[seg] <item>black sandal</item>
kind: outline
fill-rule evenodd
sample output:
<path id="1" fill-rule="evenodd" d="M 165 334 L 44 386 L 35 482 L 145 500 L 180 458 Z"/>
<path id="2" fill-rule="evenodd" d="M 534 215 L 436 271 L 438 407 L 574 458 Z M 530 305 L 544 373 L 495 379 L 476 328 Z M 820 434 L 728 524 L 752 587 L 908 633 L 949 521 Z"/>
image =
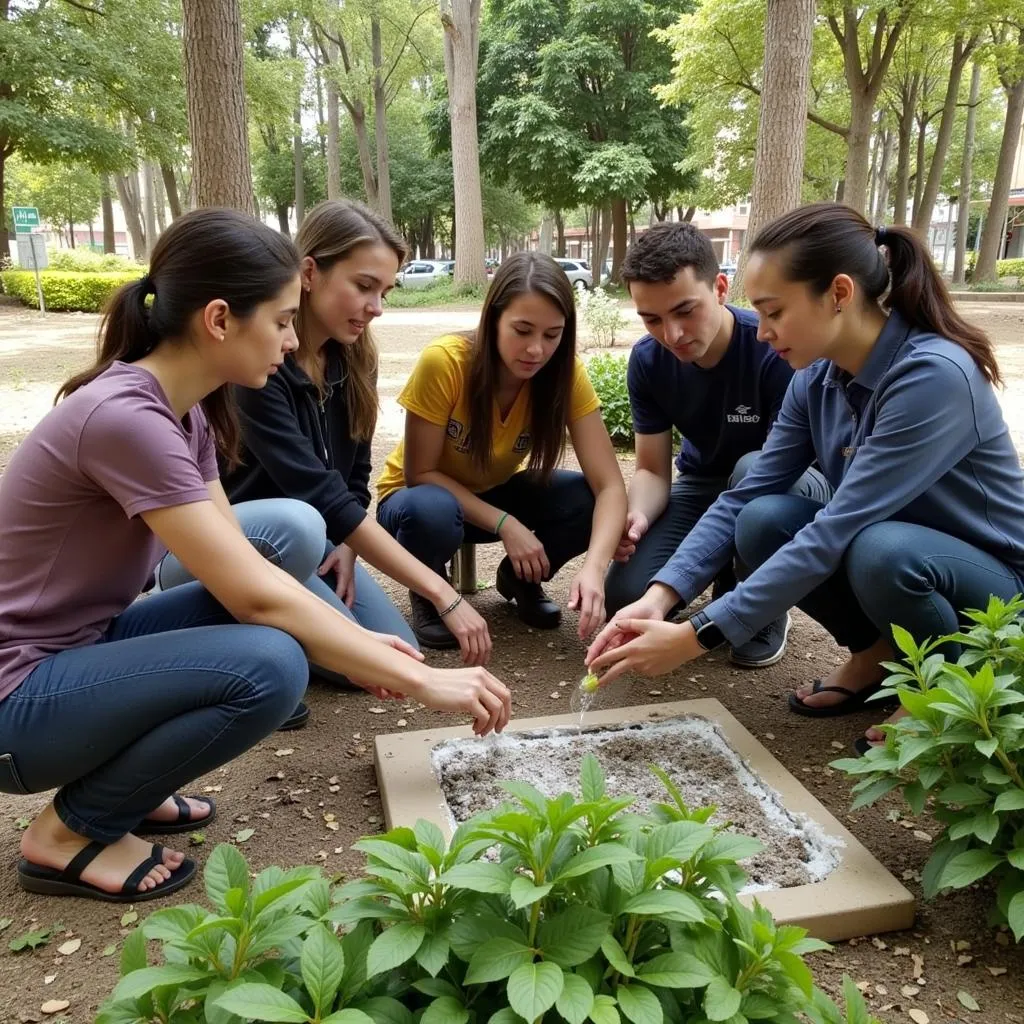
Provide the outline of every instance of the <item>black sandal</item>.
<path id="1" fill-rule="evenodd" d="M 175 834 L 189 832 L 193 832 L 210 824 L 216 818 L 216 805 L 212 797 L 193 797 L 210 806 L 209 814 L 202 818 L 196 819 L 191 818 L 191 809 L 184 799 L 175 793 L 172 797 L 178 809 L 178 817 L 173 821 L 161 821 L 145 818 L 134 831 L 137 836 Z"/>
<path id="2" fill-rule="evenodd" d="M 23 859 L 19 861 L 17 869 L 19 883 L 25 891 L 52 896 L 72 896 L 123 904 L 142 902 L 160 898 L 179 890 L 191 881 L 196 872 L 196 862 L 186 858 L 179 867 L 171 872 L 171 877 L 149 890 L 140 891 L 137 886 L 152 868 L 162 863 L 163 847 L 154 843 L 150 855 L 135 868 L 123 884 L 120 892 L 110 892 L 92 884 L 81 880 L 81 873 L 108 845 L 94 840 L 80 851 L 63 870 L 38 865 Z"/>
<path id="3" fill-rule="evenodd" d="M 820 707 L 808 705 L 794 692 L 789 694 L 788 702 L 791 710 L 806 717 L 817 718 L 827 718 L 836 717 L 862 710 L 868 699 L 882 689 L 883 684 L 879 682 L 855 692 L 841 686 L 826 686 L 821 679 L 816 679 L 813 684 L 811 693 L 833 692 L 845 694 L 848 699 L 834 704 Z M 885 706 L 888 701 L 874 702 Z"/>
<path id="4" fill-rule="evenodd" d="M 853 741 L 852 745 L 853 749 L 858 756 L 864 756 L 870 750 L 877 747 L 884 746 L 884 742 L 878 743 L 873 743 L 865 736 L 861 736 Z"/>

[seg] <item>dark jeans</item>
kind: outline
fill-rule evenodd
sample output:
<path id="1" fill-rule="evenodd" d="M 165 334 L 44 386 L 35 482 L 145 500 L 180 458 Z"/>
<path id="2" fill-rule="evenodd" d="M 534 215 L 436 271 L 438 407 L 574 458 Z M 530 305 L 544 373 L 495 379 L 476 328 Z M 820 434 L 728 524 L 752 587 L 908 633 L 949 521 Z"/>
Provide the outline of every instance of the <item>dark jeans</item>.
<path id="1" fill-rule="evenodd" d="M 583 475 L 577 472 L 556 470 L 547 484 L 543 484 L 525 472 L 517 473 L 506 482 L 478 495 L 483 500 L 507 512 L 533 531 L 544 546 L 550 565 L 550 578 L 569 560 L 588 549 L 595 499 Z M 499 542 L 496 535 L 464 521 L 463 510 L 455 497 L 441 486 L 425 484 L 399 490 L 385 499 L 377 508 L 377 521 L 407 550 L 436 572 L 443 575 L 447 564 L 463 542 L 480 544 Z"/>
<path id="2" fill-rule="evenodd" d="M 0 791 L 31 794 L 59 786 L 54 803 L 61 820 L 74 832 L 102 842 L 116 842 L 174 792 L 246 751 L 275 730 L 294 710 L 308 683 L 306 653 L 292 636 L 271 627 L 239 624 L 197 581 L 142 598 L 114 620 L 100 642 L 60 652 L 40 663 L 17 689 L 0 702 L 0 756 Z M 326 540 L 321 519 L 320 535 L 278 539 L 281 546 L 263 553 L 298 580 L 306 580 L 320 563 Z"/>
<path id="3" fill-rule="evenodd" d="M 959 613 L 968 608 L 985 608 L 991 594 L 1007 601 L 1023 589 L 1015 573 L 997 559 L 962 540 L 924 526 L 891 520 L 867 527 L 856 536 L 846 552 L 840 569 L 799 602 L 798 606 L 828 630 L 837 642 L 854 653 L 868 649 L 882 636 L 891 641 L 893 623 L 907 629 L 918 642 L 956 632 L 960 627 Z M 819 502 L 792 495 L 768 495 L 753 500 L 739 514 L 736 527 L 736 546 L 739 559 L 753 571 L 793 538 L 824 507 Z M 957 657 L 960 649 L 951 644 L 946 657 Z"/>
<path id="4" fill-rule="evenodd" d="M 722 492 L 739 484 L 760 452 L 755 450 L 738 459 L 730 478 L 700 477 L 689 474 L 679 474 L 673 481 L 667 507 L 640 541 L 634 553 L 626 563 L 613 562 L 608 572 L 606 582 L 606 605 L 610 616 L 642 597 L 652 579 L 665 565 L 689 533 Z M 789 493 L 803 495 L 825 503 L 831 496 L 831 487 L 818 470 L 810 468 L 800 477 Z M 732 590 L 737 580 L 731 563 L 719 575 L 715 582 L 714 593 L 716 597 Z"/>

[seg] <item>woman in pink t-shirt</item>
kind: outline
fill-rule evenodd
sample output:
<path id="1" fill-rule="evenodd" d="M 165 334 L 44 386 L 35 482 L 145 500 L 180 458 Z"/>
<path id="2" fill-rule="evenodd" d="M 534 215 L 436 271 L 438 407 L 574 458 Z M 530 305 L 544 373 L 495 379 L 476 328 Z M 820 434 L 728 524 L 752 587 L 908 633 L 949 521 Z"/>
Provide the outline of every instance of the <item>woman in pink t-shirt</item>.
<path id="1" fill-rule="evenodd" d="M 213 800 L 180 797 L 177 789 L 242 753 L 282 724 L 297 705 L 308 679 L 308 658 L 383 697 L 400 693 L 434 708 L 470 714 L 478 735 L 505 727 L 511 709 L 507 688 L 482 668 L 431 670 L 405 641 L 364 630 L 299 584 L 317 570 L 327 541 L 323 520 L 305 505 L 304 540 L 286 558 L 264 559 L 243 535 L 218 479 L 217 453 L 229 465 L 237 455 L 238 433 L 227 386 L 262 387 L 297 344 L 292 322 L 299 304 L 299 255 L 284 236 L 238 212 L 207 209 L 177 219 L 155 246 L 149 274 L 117 293 L 103 323 L 98 364 L 64 384 L 61 401 L 21 443 L 0 482 L 0 792 L 28 793 L 57 788 L 56 796 L 22 835 L 19 881 L 28 891 L 132 902 L 164 896 L 188 883 L 196 866 L 181 853 L 145 842 L 140 834 L 192 831 L 213 819 Z M 167 549 L 197 580 L 135 601 Z"/>

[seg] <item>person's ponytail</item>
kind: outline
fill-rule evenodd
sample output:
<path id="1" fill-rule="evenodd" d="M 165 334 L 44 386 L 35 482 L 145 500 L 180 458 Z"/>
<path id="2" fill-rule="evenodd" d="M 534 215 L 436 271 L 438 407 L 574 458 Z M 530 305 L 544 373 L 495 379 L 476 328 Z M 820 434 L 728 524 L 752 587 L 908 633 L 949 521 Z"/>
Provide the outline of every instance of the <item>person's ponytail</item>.
<path id="1" fill-rule="evenodd" d="M 991 384 L 1000 384 L 1002 379 L 991 343 L 983 331 L 964 320 L 957 311 L 944 281 L 936 270 L 931 255 L 915 232 L 903 225 L 879 229 L 875 239 L 887 250 L 891 282 L 888 294 L 882 298 L 882 307 L 897 311 L 908 323 L 956 342 L 968 352 Z"/>

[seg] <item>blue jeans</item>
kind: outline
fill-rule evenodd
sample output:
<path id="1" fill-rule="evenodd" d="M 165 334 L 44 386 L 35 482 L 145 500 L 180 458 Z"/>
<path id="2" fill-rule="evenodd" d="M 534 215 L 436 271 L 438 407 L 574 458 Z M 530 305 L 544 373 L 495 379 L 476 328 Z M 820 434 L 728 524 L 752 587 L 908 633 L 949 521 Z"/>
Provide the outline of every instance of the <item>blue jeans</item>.
<path id="1" fill-rule="evenodd" d="M 509 513 L 534 532 L 544 546 L 550 565 L 549 579 L 569 560 L 588 549 L 595 499 L 583 475 L 578 472 L 556 469 L 546 485 L 525 472 L 517 473 L 506 482 L 478 495 L 481 499 Z M 447 564 L 463 542 L 479 544 L 500 542 L 496 535 L 464 521 L 463 510 L 457 499 L 447 490 L 436 485 L 426 484 L 398 490 L 378 505 L 377 520 L 403 547 L 436 572 L 443 575 Z"/>
<path id="2" fill-rule="evenodd" d="M 826 628 L 839 644 L 854 653 L 870 648 L 881 636 L 891 641 L 893 623 L 904 627 L 919 642 L 958 631 L 961 610 L 985 607 L 991 594 L 1008 601 L 1024 588 L 1015 573 L 999 560 L 964 541 L 927 527 L 891 519 L 865 528 L 854 539 L 844 556 L 841 568 L 798 603 L 799 607 Z M 754 499 L 739 514 L 736 526 L 736 546 L 739 559 L 753 571 L 795 536 L 822 509 L 822 503 L 794 495 L 769 495 Z M 947 658 L 958 658 L 960 646 L 951 644 L 942 650 Z"/>
<path id="3" fill-rule="evenodd" d="M 652 579 L 665 565 L 696 524 L 723 491 L 739 485 L 760 452 L 752 451 L 738 459 L 730 478 L 698 477 L 691 474 L 678 474 L 672 484 L 667 508 L 650 527 L 627 563 L 614 562 L 609 569 L 606 581 L 606 605 L 610 616 L 642 597 Z M 818 470 L 809 468 L 795 484 L 789 493 L 802 495 L 824 503 L 831 497 L 832 488 Z M 716 596 L 734 589 L 736 578 L 731 564 L 719 574 L 714 587 Z"/>
<path id="4" fill-rule="evenodd" d="M 0 702 L 0 755 L 0 790 L 25 794 L 59 787 L 53 803 L 66 827 L 91 839 L 111 843 L 133 829 L 171 794 L 243 753 L 272 732 L 293 712 L 309 681 L 305 651 L 293 637 L 275 628 L 239 624 L 198 582 L 191 582 L 139 599 L 113 621 L 99 643 L 62 651 L 40 663 L 17 689 Z M 318 533 L 269 556 L 294 578 L 305 580 L 315 572 L 326 543 L 322 518 Z"/>
<path id="5" fill-rule="evenodd" d="M 312 506 L 294 499 L 277 498 L 242 502 L 232 507 L 245 535 L 263 556 L 280 565 L 293 562 L 297 556 L 304 564 L 312 562 L 318 567 L 334 547 L 325 537 L 323 520 Z M 321 577 L 314 571 L 303 580 L 305 587 L 355 623 L 369 630 L 399 636 L 418 650 L 418 644 L 408 623 L 381 587 L 357 560 L 355 567 L 355 600 L 350 610 L 335 592 L 336 577 L 333 571 Z M 176 557 L 169 555 L 157 566 L 156 579 L 161 590 L 166 590 L 194 579 Z M 333 675 L 318 669 L 319 674 Z"/>

